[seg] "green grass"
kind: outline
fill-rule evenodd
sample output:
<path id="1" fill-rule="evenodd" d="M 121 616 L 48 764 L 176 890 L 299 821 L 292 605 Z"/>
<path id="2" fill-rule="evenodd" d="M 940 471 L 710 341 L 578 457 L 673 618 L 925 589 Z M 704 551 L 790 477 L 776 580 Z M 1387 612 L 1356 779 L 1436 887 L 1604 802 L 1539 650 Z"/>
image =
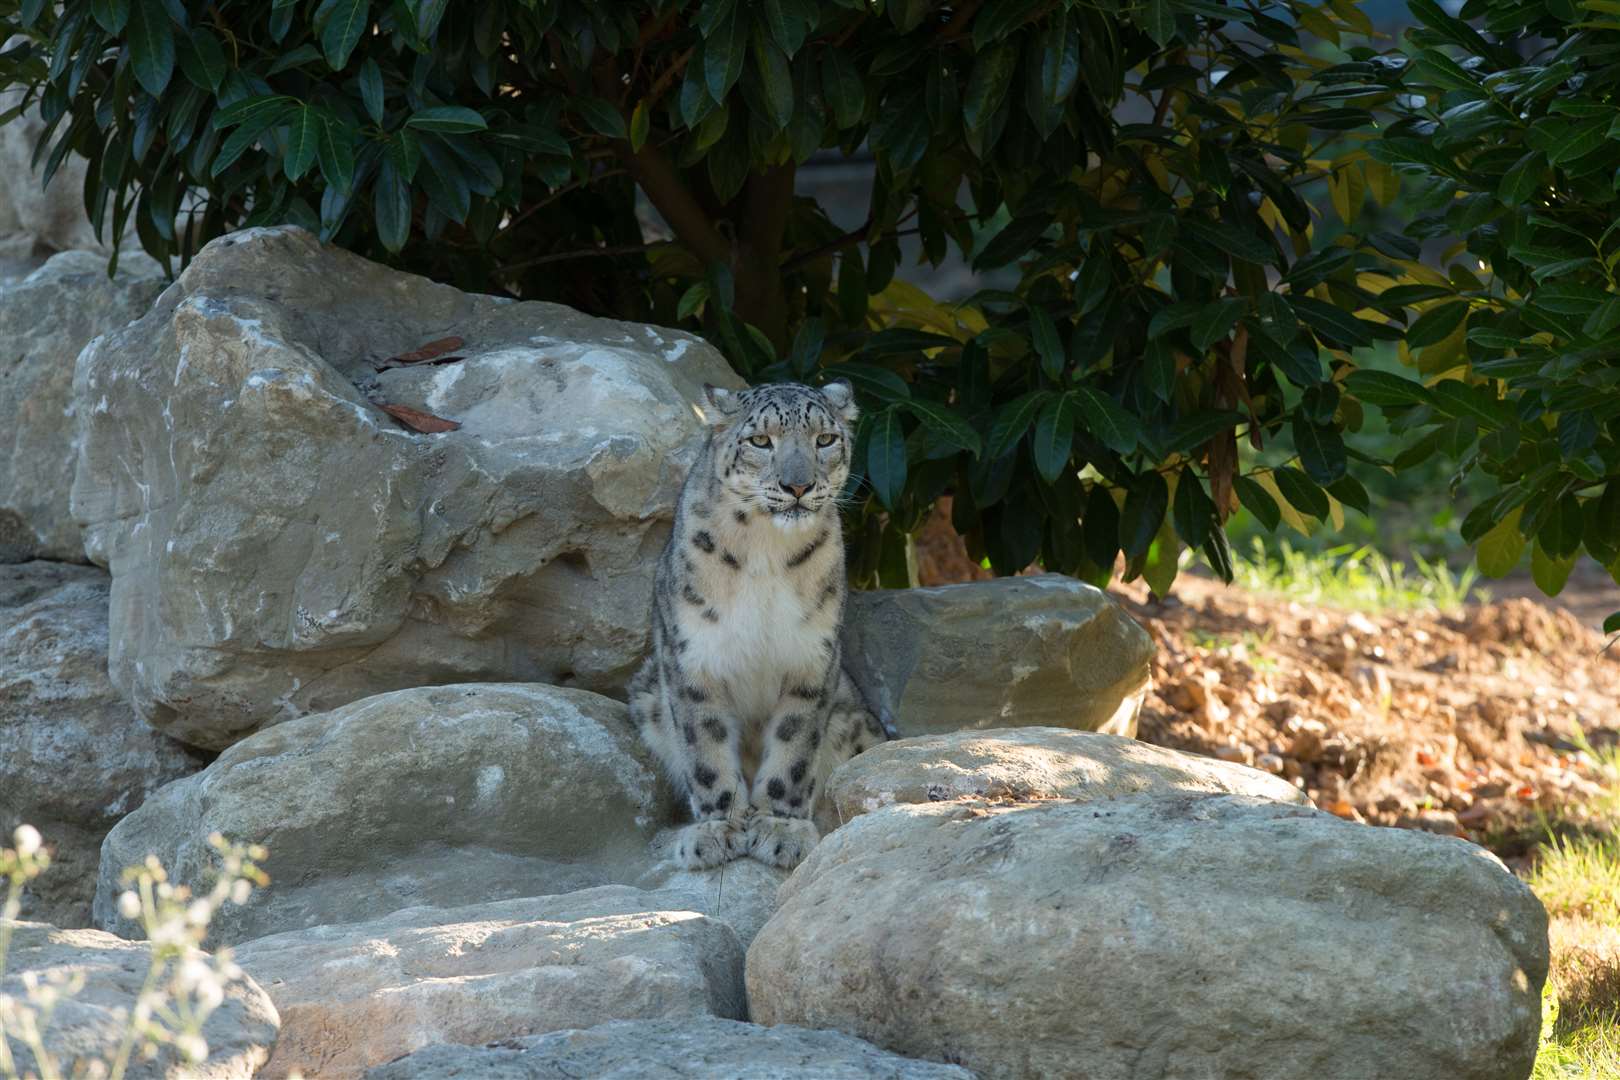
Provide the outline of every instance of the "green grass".
<path id="1" fill-rule="evenodd" d="M 1259 537 L 1251 539 L 1251 555 L 1235 560 L 1236 583 L 1249 590 L 1282 595 L 1304 604 L 1365 611 L 1449 610 L 1462 606 L 1474 593 L 1485 599 L 1484 591 L 1475 589 L 1478 573 L 1471 565 L 1457 572 L 1442 562 L 1430 562 L 1414 552 L 1411 563 L 1390 559 L 1369 545 L 1341 545 L 1317 551 L 1296 547 L 1286 538 L 1277 538 L 1269 548 Z"/>
<path id="2" fill-rule="evenodd" d="M 1542 1044 L 1531 1080 L 1620 1080 L 1620 752 L 1613 747 L 1597 750 L 1578 729 L 1572 740 L 1605 768 L 1610 779 L 1607 796 L 1584 808 L 1582 814 L 1547 822 L 1548 837 L 1527 880 L 1551 915 L 1552 966 L 1543 997 Z"/>

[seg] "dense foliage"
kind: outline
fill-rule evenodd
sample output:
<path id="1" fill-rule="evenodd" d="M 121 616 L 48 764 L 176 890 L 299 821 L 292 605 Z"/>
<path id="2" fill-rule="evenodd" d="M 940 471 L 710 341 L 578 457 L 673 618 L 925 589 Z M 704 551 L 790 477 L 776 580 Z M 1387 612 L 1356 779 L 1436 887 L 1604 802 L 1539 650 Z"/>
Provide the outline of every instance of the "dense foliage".
<path id="1" fill-rule="evenodd" d="M 1403 347 L 1424 383 L 1362 372 L 1349 383 L 1366 401 L 1379 403 L 1411 437 L 1400 465 L 1442 453 L 1454 459 L 1458 479 L 1478 471 L 1492 481 L 1491 495 L 1473 508 L 1463 523 L 1463 539 L 1476 542 L 1480 571 L 1497 577 L 1517 567 L 1528 544 L 1535 582 L 1550 595 L 1560 591 L 1583 550 L 1620 579 L 1620 191 L 1620 64 L 1620 3 L 1598 0 L 1523 3 L 1518 0 L 1470 0 L 1454 18 L 1430 0 L 1413 0 L 1412 9 L 1423 25 L 1410 32 L 1408 64 L 1367 65 L 1360 73 L 1370 87 L 1398 88 L 1401 117 L 1370 148 L 1379 159 L 1421 178 L 1425 187 L 1408 234 L 1442 248 L 1423 265 L 1408 265 L 1412 280 L 1398 295 L 1417 310 Z M 1607 627 L 1620 630 L 1620 614 Z"/>
<path id="2" fill-rule="evenodd" d="M 130 219 L 149 253 L 184 259 L 205 239 L 243 223 L 298 222 L 343 245 L 464 286 L 563 300 L 595 312 L 702 328 L 750 378 L 850 378 L 867 406 L 857 449 L 859 494 L 850 512 L 857 581 L 908 581 L 908 535 L 944 491 L 971 552 L 1006 574 L 1030 564 L 1106 579 L 1118 554 L 1163 593 L 1185 545 L 1231 575 L 1223 523 L 1241 502 L 1268 526 L 1336 517 L 1367 498 L 1348 470 L 1342 431 L 1360 424 L 1360 405 L 1343 390 L 1350 349 L 1400 337 L 1405 307 L 1380 299 L 1366 283 L 1418 254 L 1410 240 L 1384 235 L 1363 250 L 1348 237 L 1313 252 L 1318 213 L 1301 190 L 1327 195 L 1345 223 L 1399 187 L 1392 169 L 1346 141 L 1390 95 L 1358 71 L 1374 54 L 1349 44 L 1372 29 L 1353 1 L 1115 0 L 700 0 L 503 0 L 453 5 L 444 0 L 0 0 L 0 36 L 25 35 L 0 57 L 0 85 L 29 87 L 48 123 L 39 158 L 47 174 L 71 151 L 90 158 L 86 209 L 116 235 Z M 878 170 L 864 224 L 846 232 L 794 188 L 795 169 L 820 150 L 853 154 L 865 144 Z M 935 264 L 955 250 L 1010 285 L 946 307 L 894 277 L 906 236 Z M 1240 473 L 1239 444 L 1282 449 L 1291 464 Z M 645 244 L 635 205 L 639 187 L 674 237 Z M 1351 71 L 1306 50 L 1311 43 L 1348 49 Z"/>

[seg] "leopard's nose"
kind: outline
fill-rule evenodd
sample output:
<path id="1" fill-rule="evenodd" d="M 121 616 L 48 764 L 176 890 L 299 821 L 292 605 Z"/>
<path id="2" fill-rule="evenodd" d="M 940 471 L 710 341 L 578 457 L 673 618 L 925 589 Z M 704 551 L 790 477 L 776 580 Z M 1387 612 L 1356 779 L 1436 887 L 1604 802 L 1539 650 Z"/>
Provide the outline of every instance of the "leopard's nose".
<path id="1" fill-rule="evenodd" d="M 789 483 L 784 481 L 780 485 L 782 489 L 788 492 L 798 499 L 802 499 L 805 493 L 810 489 L 811 485 L 807 484 L 801 485 Z"/>

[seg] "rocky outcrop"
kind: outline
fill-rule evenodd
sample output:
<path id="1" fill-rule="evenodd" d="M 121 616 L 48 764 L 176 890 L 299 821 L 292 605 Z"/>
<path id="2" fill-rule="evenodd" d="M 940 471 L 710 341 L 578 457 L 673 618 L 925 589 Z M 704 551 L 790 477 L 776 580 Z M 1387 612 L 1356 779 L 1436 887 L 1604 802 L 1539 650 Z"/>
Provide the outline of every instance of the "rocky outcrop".
<path id="1" fill-rule="evenodd" d="M 475 1044 L 623 1019 L 661 1019 L 688 1023 L 707 1016 L 744 1017 L 743 950 L 730 928 L 681 907 L 681 896 L 612 885 L 563 895 L 505 901 L 452 909 L 413 908 L 358 925 L 321 927 L 266 937 L 237 949 L 235 959 L 271 996 L 282 1020 L 274 1057 L 258 1076 L 277 1079 L 297 1074 L 331 1080 L 358 1077 L 367 1068 L 435 1043 Z"/>
<path id="2" fill-rule="evenodd" d="M 125 1032 L 125 1017 L 141 992 L 151 965 L 151 947 L 94 930 L 63 930 L 37 923 L 21 923 L 16 926 L 0 988 L 0 997 L 27 1006 L 30 983 L 43 989 L 82 978 L 83 986 L 55 1006 L 44 1034 L 44 1047 L 65 1075 L 81 1076 L 92 1061 L 112 1062 Z M 271 1000 L 250 977 L 226 984 L 220 1006 L 210 1014 L 201 1031 L 209 1053 L 201 1063 L 183 1060 L 172 1047 L 164 1047 L 150 1060 L 137 1052 L 128 1065 L 127 1080 L 249 1080 L 267 1059 L 276 1040 L 278 1017 Z M 13 1031 L 10 1045 L 19 1074 L 30 1077 L 42 1071 Z"/>
<path id="3" fill-rule="evenodd" d="M 83 348 L 97 335 L 122 327 L 142 315 L 165 285 L 159 265 L 142 255 L 127 254 L 117 277 L 109 280 L 106 255 L 74 250 L 55 256 L 24 279 L 0 287 L 0 416 L 8 418 L 0 441 L 0 562 L 18 562 L 36 558 L 85 562 L 83 537 L 69 510 L 69 496 L 77 457 L 72 393 L 75 361 Z M 7 144 L 9 124 L 0 126 L 0 148 Z"/>
<path id="4" fill-rule="evenodd" d="M 86 528 L 86 553 L 114 573 L 111 677 L 153 725 L 199 747 L 222 748 L 264 726 L 400 687 L 470 681 L 535 681 L 617 693 L 645 649 L 653 568 L 701 429 L 692 407 L 704 382 L 741 385 L 713 348 L 689 334 L 593 318 L 557 305 L 467 294 L 322 246 L 308 232 L 287 228 L 245 230 L 209 243 L 144 319 L 102 338 L 80 358 L 75 385 L 81 444 L 71 506 Z M 406 406 L 461 423 L 457 431 L 419 435 L 377 405 Z M 461 340 L 427 362 L 389 366 L 391 358 L 450 337 Z"/>
<path id="5" fill-rule="evenodd" d="M 734 860 L 712 869 L 690 870 L 679 868 L 670 857 L 675 830 L 666 830 L 654 840 L 651 853 L 655 865 L 636 883 L 644 888 L 653 888 L 684 896 L 688 906 L 732 927 L 745 949 L 776 909 L 778 887 L 791 875 L 789 871 L 749 858 Z"/>
<path id="6" fill-rule="evenodd" d="M 419 904 L 443 907 L 637 881 L 650 868 L 649 844 L 669 815 L 647 757 L 631 730 L 624 705 L 588 692 L 533 685 L 473 684 L 398 691 L 272 727 L 231 747 L 203 772 L 163 788 L 111 831 L 103 848 L 94 914 L 99 927 L 123 931 L 116 909 L 119 869 L 155 853 L 175 881 L 196 884 L 214 865 L 209 833 L 266 845 L 271 888 L 255 891 L 247 906 L 225 908 L 212 926 L 210 941 L 231 944 L 282 931 L 366 920 Z"/>
<path id="7" fill-rule="evenodd" d="M 825 839 L 782 889 L 781 906 L 748 950 L 747 982 L 754 1021 L 836 1028 L 907 1056 L 959 1062 L 989 1077 L 1083 1076 L 1089 1080 L 1205 1076 L 1365 1080 L 1397 1076 L 1495 1080 L 1527 1077 L 1535 1055 L 1547 958 L 1546 913 L 1527 887 L 1484 850 L 1453 838 L 1360 826 L 1311 809 L 1232 795 L 1146 794 L 1088 803 L 896 805 L 862 815 Z"/>
<path id="8" fill-rule="evenodd" d="M 366 1080 L 578 1080 L 644 1080 L 647 1076 L 670 1080 L 972 1080 L 972 1074 L 959 1067 L 905 1059 L 843 1034 L 782 1025 L 767 1027 L 719 1019 L 618 1021 L 591 1028 L 511 1040 L 487 1047 L 436 1046 L 368 1071 Z"/>
<path id="9" fill-rule="evenodd" d="M 101 248 L 84 210 L 83 195 L 87 162 L 77 155 L 67 155 L 47 187 L 32 163 L 36 145 L 46 126 L 36 107 L 0 124 L 0 234 L 26 238 L 32 247 L 61 251 Z M 0 114 L 14 105 L 13 92 L 0 93 Z M 111 220 L 103 237 L 110 240 Z"/>
<path id="10" fill-rule="evenodd" d="M 918 589 L 851 593 L 843 641 L 845 663 L 870 702 L 906 737 L 961 729 L 1042 725 L 1134 735 L 1136 716 L 1148 683 L 1153 644 L 1148 634 L 1103 591 L 1061 575 L 1049 574 Z"/>
<path id="11" fill-rule="evenodd" d="M 25 917 L 69 928 L 89 926 L 102 839 L 120 817 L 138 807 L 163 784 L 201 769 L 205 760 L 146 726 L 110 684 L 106 675 L 108 578 L 97 568 L 43 562 L 0 566 L 0 836 L 9 837 L 18 824 L 32 824 L 42 833 L 54 859 L 51 871 L 31 883 L 23 898 Z"/>
<path id="12" fill-rule="evenodd" d="M 1251 768 L 1159 747 L 1116 735 L 1053 728 L 1033 727 L 959 732 L 900 740 L 878 745 L 837 768 L 817 804 L 817 823 L 824 834 L 860 815 L 892 804 L 937 802 L 968 798 L 1024 802 L 1051 799 L 1091 802 L 1140 792 L 1237 794 L 1308 806 L 1306 795 L 1286 780 Z"/>

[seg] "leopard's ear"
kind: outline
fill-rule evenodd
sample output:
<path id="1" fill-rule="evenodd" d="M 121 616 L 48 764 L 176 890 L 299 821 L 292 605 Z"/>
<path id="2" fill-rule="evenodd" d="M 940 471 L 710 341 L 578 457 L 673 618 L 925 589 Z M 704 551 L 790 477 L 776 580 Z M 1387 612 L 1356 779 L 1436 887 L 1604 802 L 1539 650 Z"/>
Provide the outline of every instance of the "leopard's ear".
<path id="1" fill-rule="evenodd" d="M 742 408 L 741 393 L 705 383 L 703 389 L 704 404 L 694 406 L 694 410 L 702 421 L 709 426 L 721 426 Z"/>
<path id="2" fill-rule="evenodd" d="M 847 380 L 837 379 L 821 387 L 821 393 L 824 398 L 847 424 L 852 426 L 859 417 L 859 409 L 854 400 L 853 388 Z"/>

